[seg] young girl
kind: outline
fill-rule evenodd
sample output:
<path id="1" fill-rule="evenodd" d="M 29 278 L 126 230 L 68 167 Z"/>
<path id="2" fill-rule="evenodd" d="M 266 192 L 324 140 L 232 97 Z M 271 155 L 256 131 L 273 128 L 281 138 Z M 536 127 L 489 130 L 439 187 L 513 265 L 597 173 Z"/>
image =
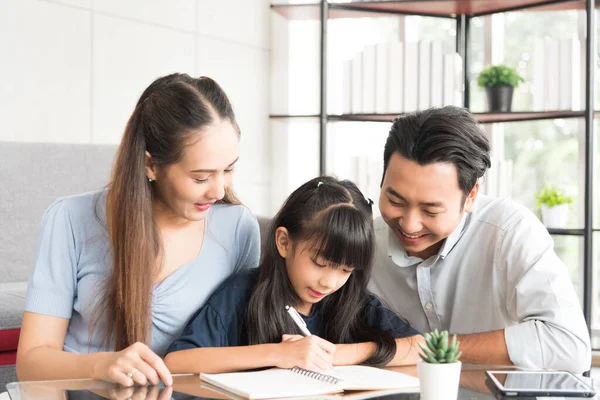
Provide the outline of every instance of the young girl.
<path id="1" fill-rule="evenodd" d="M 258 264 L 259 234 L 257 221 L 248 210 L 240 204 L 231 189 L 232 172 L 239 155 L 240 131 L 229 99 L 217 83 L 208 77 L 194 78 L 184 74 L 173 74 L 155 80 L 141 95 L 126 127 L 116 158 L 108 189 L 58 199 L 45 213 L 40 236 L 38 250 L 29 284 L 17 356 L 17 373 L 20 380 L 35 380 L 93 378 L 116 382 L 126 386 L 162 382 L 171 385 L 171 375 L 161 358 L 169 344 L 178 337 L 191 316 L 230 274 Z"/>
<path id="2" fill-rule="evenodd" d="M 365 289 L 370 277 L 374 243 L 371 202 L 366 200 L 353 183 L 328 177 L 320 177 L 307 182 L 291 194 L 273 220 L 258 269 L 246 271 L 230 277 L 192 318 L 180 337 L 168 348 L 165 363 L 173 373 L 215 373 L 274 366 L 282 368 L 299 367 L 316 371 L 326 370 L 332 365 L 366 364 L 376 366 L 413 364 L 418 361 L 417 342 L 423 338 L 404 321 L 386 308 Z M 286 311 L 286 305 L 293 306 L 301 314 L 312 336 L 289 335 L 301 331 Z"/>

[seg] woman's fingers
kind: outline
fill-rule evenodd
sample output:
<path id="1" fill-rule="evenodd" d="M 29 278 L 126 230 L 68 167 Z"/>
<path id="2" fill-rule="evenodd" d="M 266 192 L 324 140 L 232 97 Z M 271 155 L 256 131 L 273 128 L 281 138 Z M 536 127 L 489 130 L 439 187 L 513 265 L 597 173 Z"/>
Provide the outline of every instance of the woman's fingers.
<path id="1" fill-rule="evenodd" d="M 132 386 L 134 384 L 133 380 L 129 377 L 127 375 L 128 372 L 125 372 L 120 366 L 114 365 L 109 368 L 108 375 L 109 381 L 114 382 L 126 387 Z"/>
<path id="2" fill-rule="evenodd" d="M 149 371 L 150 376 L 146 375 L 153 384 L 158 384 L 158 379 L 162 380 L 166 386 L 171 386 L 173 381 L 172 380 L 172 376 L 170 372 L 164 363 L 164 361 L 155 353 L 151 349 L 145 345 L 140 343 L 139 350 L 139 354 L 142 360 L 153 369 L 158 376 L 155 381 L 153 381 L 154 377 Z"/>
<path id="3" fill-rule="evenodd" d="M 133 383 L 145 386 L 148 382 L 148 380 L 144 372 L 141 372 L 145 369 L 142 365 L 143 362 L 139 362 L 134 365 L 134 366 L 130 371 L 126 373 L 127 377 L 131 379 Z"/>

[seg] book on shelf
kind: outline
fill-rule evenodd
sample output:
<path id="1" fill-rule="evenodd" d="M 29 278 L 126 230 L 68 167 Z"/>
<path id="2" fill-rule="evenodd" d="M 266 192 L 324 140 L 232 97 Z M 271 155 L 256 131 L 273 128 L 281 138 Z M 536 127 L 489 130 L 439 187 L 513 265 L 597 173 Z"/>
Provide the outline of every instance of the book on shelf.
<path id="1" fill-rule="evenodd" d="M 387 93 L 387 107 L 383 113 L 400 113 L 405 110 L 403 106 L 404 94 L 404 78 L 403 74 L 404 70 L 404 46 L 402 42 L 390 42 L 388 46 L 389 61 L 386 66 L 388 70 L 388 74 L 389 79 L 387 83 L 388 92 Z"/>
<path id="2" fill-rule="evenodd" d="M 572 38 L 558 39 L 545 37 L 536 39 L 533 52 L 533 76 L 531 81 L 532 107 L 533 111 L 581 110 L 581 105 L 583 101 L 581 89 L 582 85 L 581 78 L 582 74 L 581 43 L 576 37 Z"/>
<path id="3" fill-rule="evenodd" d="M 431 67 L 430 90 L 430 107 L 441 107 L 444 105 L 443 98 L 444 62 L 444 58 L 445 54 L 450 53 L 446 47 L 444 41 L 440 40 L 435 40 L 431 42 Z"/>
<path id="4" fill-rule="evenodd" d="M 462 58 L 458 53 L 452 52 L 444 55 L 443 62 L 443 106 L 449 105 L 462 106 L 463 98 L 463 87 L 462 64 Z"/>
<path id="5" fill-rule="evenodd" d="M 580 110 L 581 91 L 580 90 L 581 84 L 580 79 L 581 57 L 581 44 L 579 40 L 575 38 L 568 38 L 559 40 L 559 57 L 560 61 L 559 70 L 559 109 L 564 110 Z"/>
<path id="6" fill-rule="evenodd" d="M 419 44 L 416 42 L 406 42 L 404 45 L 404 85 L 403 112 L 412 112 L 417 110 L 419 105 L 418 99 L 419 81 Z"/>
<path id="7" fill-rule="evenodd" d="M 363 366 L 344 366 L 342 367 L 334 367 L 325 373 L 317 373 L 299 368 L 285 369 L 273 368 L 260 371 L 213 374 L 200 374 L 201 380 L 239 396 L 250 399 L 266 399 L 288 397 L 310 397 L 338 393 L 348 390 L 393 390 L 397 393 L 403 392 L 410 393 L 419 392 L 419 379 L 400 373 L 387 370 Z"/>
<path id="8" fill-rule="evenodd" d="M 559 54 L 559 44 L 557 40 L 550 38 L 546 38 L 545 43 L 545 82 L 546 86 L 545 103 L 545 110 L 559 110 L 560 106 L 559 95 L 559 67 L 560 63 Z"/>
<path id="9" fill-rule="evenodd" d="M 341 113 L 346 114 L 395 114 L 429 108 L 430 106 L 462 105 L 463 87 L 462 58 L 442 40 L 403 43 L 399 41 L 366 46 L 350 60 L 344 61 L 341 65 Z"/>
<path id="10" fill-rule="evenodd" d="M 352 105 L 353 97 L 352 88 L 353 86 L 352 81 L 353 71 L 352 73 L 353 60 L 345 60 L 343 63 L 342 86 L 342 99 L 341 97 L 342 105 L 341 112 L 344 114 L 348 114 L 352 113 Z"/>
<path id="11" fill-rule="evenodd" d="M 356 54 L 352 60 L 352 97 L 351 95 L 352 103 L 352 113 L 362 113 L 363 107 L 363 93 L 362 89 L 363 67 L 363 53 L 361 52 Z"/>
<path id="12" fill-rule="evenodd" d="M 418 79 L 418 110 L 424 110 L 431 107 L 431 73 L 432 69 L 431 58 L 431 41 L 422 40 L 418 42 L 418 67 L 417 71 Z"/>
<path id="13" fill-rule="evenodd" d="M 545 56 L 545 40 L 542 38 L 537 38 L 534 43 L 533 59 L 532 60 L 533 65 L 532 90 L 532 107 L 533 111 L 542 111 L 546 110 L 546 84 L 545 77 L 546 73 Z"/>
<path id="14" fill-rule="evenodd" d="M 375 113 L 382 114 L 389 112 L 388 100 L 388 96 L 393 87 L 390 75 L 391 68 L 390 61 L 390 54 L 392 43 L 378 43 L 375 47 L 376 58 L 375 73 L 375 92 L 376 96 L 375 101 Z"/>
<path id="15" fill-rule="evenodd" d="M 362 112 L 363 113 L 371 114 L 375 112 L 376 94 L 376 85 L 375 81 L 376 69 L 376 49 L 375 45 L 365 45 L 363 52 L 362 75 L 362 91 L 363 95 Z"/>

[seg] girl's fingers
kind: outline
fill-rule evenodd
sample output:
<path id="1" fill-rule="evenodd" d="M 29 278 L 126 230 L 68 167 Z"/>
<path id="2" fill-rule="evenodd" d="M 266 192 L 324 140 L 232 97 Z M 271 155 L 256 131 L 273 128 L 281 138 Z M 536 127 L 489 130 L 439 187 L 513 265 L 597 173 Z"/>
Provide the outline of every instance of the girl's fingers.
<path id="1" fill-rule="evenodd" d="M 335 352 L 335 348 L 336 349 L 334 344 L 321 338 L 318 338 L 317 342 L 316 342 L 319 346 L 322 349 L 326 352 L 330 354 L 332 354 Z"/>
<path id="2" fill-rule="evenodd" d="M 322 365 L 325 370 L 327 370 L 331 368 L 332 362 L 332 358 L 330 354 L 326 352 L 319 348 L 315 353 L 316 357 L 315 360 L 319 361 L 319 365 Z"/>
<path id="3" fill-rule="evenodd" d="M 288 341 L 292 342 L 303 339 L 304 337 L 300 335 L 289 334 L 286 334 L 282 335 L 282 342 L 286 342 Z"/>
<path id="4" fill-rule="evenodd" d="M 329 368 L 329 364 L 322 359 L 318 357 L 315 357 L 312 363 L 312 367 L 311 369 L 317 372 L 321 373 L 326 372 Z"/>

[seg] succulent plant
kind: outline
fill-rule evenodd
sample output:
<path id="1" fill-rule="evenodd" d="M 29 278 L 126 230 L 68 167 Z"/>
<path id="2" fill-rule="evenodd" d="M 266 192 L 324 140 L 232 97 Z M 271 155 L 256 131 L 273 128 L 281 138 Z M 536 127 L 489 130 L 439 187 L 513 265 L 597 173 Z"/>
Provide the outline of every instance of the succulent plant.
<path id="1" fill-rule="evenodd" d="M 425 334 L 426 347 L 420 344 L 419 345 L 423 353 L 419 355 L 426 363 L 454 363 L 459 359 L 462 353 L 458 351 L 460 342 L 457 342 L 456 335 L 453 335 L 452 342 L 448 345 L 448 331 L 445 330 L 440 332 L 436 329 L 433 332 Z"/>

